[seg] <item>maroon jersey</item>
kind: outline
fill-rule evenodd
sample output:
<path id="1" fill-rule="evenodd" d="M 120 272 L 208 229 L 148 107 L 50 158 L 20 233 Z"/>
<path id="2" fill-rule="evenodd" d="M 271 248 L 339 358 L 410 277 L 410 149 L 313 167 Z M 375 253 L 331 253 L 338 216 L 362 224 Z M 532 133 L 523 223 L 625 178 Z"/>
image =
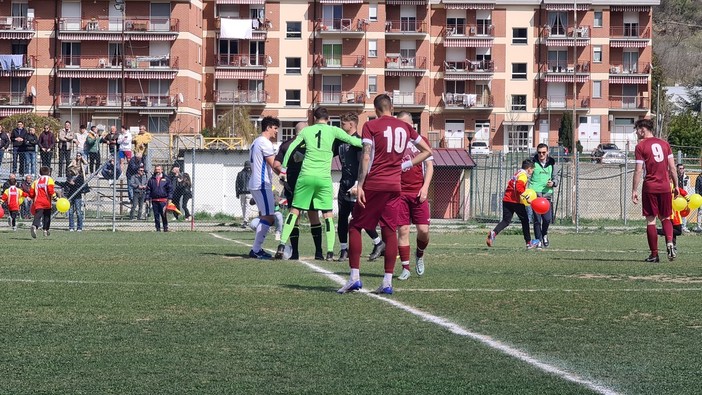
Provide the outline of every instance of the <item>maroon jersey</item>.
<path id="1" fill-rule="evenodd" d="M 642 191 L 650 193 L 662 193 L 671 192 L 668 164 L 668 158 L 673 157 L 672 151 L 669 144 L 664 140 L 654 137 L 650 137 L 639 141 L 635 149 L 635 158 L 637 164 L 643 164 L 645 170 L 645 174 Z"/>
<path id="2" fill-rule="evenodd" d="M 424 182 L 425 167 L 424 163 L 412 167 L 401 174 L 401 184 L 403 193 L 411 193 L 416 195 L 422 187 Z M 414 142 L 409 142 L 403 156 L 403 161 L 411 160 L 421 151 L 416 147 Z M 421 136 L 428 146 L 429 142 L 425 137 Z M 425 160 L 433 160 L 432 156 Z"/>
<path id="3" fill-rule="evenodd" d="M 401 191 L 401 165 L 408 142 L 419 143 L 420 138 L 415 129 L 406 123 L 391 116 L 383 116 L 379 118 L 365 123 L 362 133 L 363 144 L 371 144 L 371 161 L 368 174 L 363 189 L 378 191 L 397 192 Z"/>

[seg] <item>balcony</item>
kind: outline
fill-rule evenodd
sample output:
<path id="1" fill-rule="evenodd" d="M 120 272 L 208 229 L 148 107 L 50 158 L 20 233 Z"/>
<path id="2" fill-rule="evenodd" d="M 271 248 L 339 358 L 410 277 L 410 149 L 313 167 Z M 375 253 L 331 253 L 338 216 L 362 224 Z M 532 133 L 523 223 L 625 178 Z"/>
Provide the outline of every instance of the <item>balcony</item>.
<path id="1" fill-rule="evenodd" d="M 0 92 L 0 107 L 22 107 L 33 108 L 32 100 L 33 102 L 33 97 L 25 92 Z"/>
<path id="2" fill-rule="evenodd" d="M 443 31 L 444 41 L 444 46 L 448 48 L 451 47 L 471 48 L 484 47 L 492 47 L 494 38 L 494 25 L 479 25 L 457 24 L 447 24 Z"/>
<path id="3" fill-rule="evenodd" d="M 272 60 L 270 56 L 264 55 L 233 54 L 216 54 L 216 65 L 218 68 L 235 69 L 242 69 L 265 70 L 267 66 Z"/>
<path id="4" fill-rule="evenodd" d="M 313 28 L 318 32 L 321 37 L 326 37 L 337 36 L 362 38 L 365 33 L 367 22 L 365 19 L 357 18 L 337 18 L 333 19 L 321 19 L 316 21 Z"/>
<path id="5" fill-rule="evenodd" d="M 466 60 L 464 61 L 444 61 L 444 79 L 450 81 L 483 80 L 491 80 L 494 72 L 494 62 L 491 60 Z"/>
<path id="6" fill-rule="evenodd" d="M 26 55 L 0 54 L 0 77 L 30 77 L 33 75 L 35 68 L 35 57 Z"/>
<path id="7" fill-rule="evenodd" d="M 60 18 L 59 23 L 59 31 L 58 36 L 59 40 L 121 41 L 123 36 L 125 40 L 140 41 L 172 41 L 177 38 L 179 30 L 179 20 L 175 18 L 141 17 L 128 17 L 124 19 L 117 17 L 100 16 L 89 18 Z"/>
<path id="8" fill-rule="evenodd" d="M 539 108 L 546 110 L 571 110 L 573 107 L 573 95 L 568 96 L 549 96 L 539 99 Z M 592 104 L 589 96 L 577 96 L 575 102 L 576 110 L 588 110 Z"/>
<path id="9" fill-rule="evenodd" d="M 0 16 L 0 39 L 26 40 L 31 38 L 35 35 L 37 26 L 36 22 L 33 18 L 6 16 Z"/>
<path id="10" fill-rule="evenodd" d="M 462 93 L 446 92 L 441 94 L 445 110 L 455 110 L 478 109 L 490 109 L 494 107 L 494 99 L 493 95 L 483 94 L 470 94 Z"/>
<path id="11" fill-rule="evenodd" d="M 363 73 L 365 70 L 365 56 L 361 55 L 337 56 L 329 57 L 325 57 L 321 55 L 317 55 L 315 58 L 314 67 L 319 69 L 319 71 L 326 72 L 330 72 Z"/>
<path id="12" fill-rule="evenodd" d="M 545 42 L 546 46 L 563 47 L 577 47 L 586 46 L 589 44 L 590 36 L 590 26 L 580 25 L 576 26 L 574 25 L 564 26 L 560 25 L 556 26 L 544 25 L 541 31 L 541 37 L 545 38 Z"/>
<path id="13" fill-rule="evenodd" d="M 424 75 L 427 67 L 426 57 L 422 56 L 408 57 L 403 57 L 399 54 L 391 54 L 386 54 L 385 71 L 385 75 L 389 77 L 394 76 L 407 76 L 420 77 Z"/>
<path id="14" fill-rule="evenodd" d="M 315 103 L 329 107 L 362 107 L 365 105 L 366 95 L 364 91 L 322 91 L 315 96 Z"/>
<path id="15" fill-rule="evenodd" d="M 610 66 L 609 84 L 634 84 L 638 85 L 643 84 L 648 84 L 651 67 L 650 63 L 646 62 L 642 62 L 638 63 L 624 63 Z"/>
<path id="16" fill-rule="evenodd" d="M 647 112 L 650 108 L 649 97 L 641 95 L 635 96 L 609 96 L 609 109 L 612 110 L 639 112 Z"/>
<path id="17" fill-rule="evenodd" d="M 122 95 L 118 94 L 62 94 L 59 97 L 58 107 L 61 109 L 72 109 L 76 110 L 85 109 L 89 109 L 97 111 L 119 111 L 122 107 Z M 128 93 L 124 95 L 124 112 L 146 114 L 153 113 L 156 109 L 158 113 L 169 114 L 175 112 L 178 103 L 177 97 L 168 95 L 154 95 L 138 93 Z"/>
<path id="18" fill-rule="evenodd" d="M 268 91 L 250 90 L 238 90 L 236 91 L 215 91 L 215 104 L 220 105 L 231 106 L 235 104 L 255 106 L 265 106 L 268 98 Z"/>
<path id="19" fill-rule="evenodd" d="M 540 72 L 543 73 L 543 77 L 546 82 L 561 82 L 572 83 L 574 80 L 579 83 L 583 83 L 589 81 L 590 65 L 590 61 L 585 61 L 575 64 L 564 61 L 549 61 L 540 65 Z"/>
<path id="20" fill-rule="evenodd" d="M 402 92 L 398 90 L 392 92 L 388 92 L 388 95 L 392 98 L 393 106 L 398 109 L 423 108 L 427 105 L 426 94 L 422 92 Z"/>
<path id="21" fill-rule="evenodd" d="M 427 26 L 425 21 L 418 21 L 414 18 L 406 18 L 399 20 L 387 20 L 385 23 L 385 34 L 386 38 L 392 37 L 403 38 L 422 38 L 426 36 L 427 32 Z"/>
<path id="22" fill-rule="evenodd" d="M 61 78 L 122 78 L 122 73 L 121 57 L 117 56 L 64 56 L 59 58 L 57 76 Z M 165 56 L 140 56 L 124 58 L 124 77 L 130 79 L 174 79 L 178 70 L 178 57 Z"/>
<path id="23" fill-rule="evenodd" d="M 273 28 L 273 26 L 271 21 L 267 19 L 263 20 L 259 19 L 252 19 L 252 36 L 251 40 L 265 40 L 268 30 Z M 215 22 L 215 28 L 219 30 L 221 27 L 221 23 L 222 19 L 231 19 L 226 17 L 216 17 Z M 240 18 L 230 18 L 233 19 L 242 19 Z"/>

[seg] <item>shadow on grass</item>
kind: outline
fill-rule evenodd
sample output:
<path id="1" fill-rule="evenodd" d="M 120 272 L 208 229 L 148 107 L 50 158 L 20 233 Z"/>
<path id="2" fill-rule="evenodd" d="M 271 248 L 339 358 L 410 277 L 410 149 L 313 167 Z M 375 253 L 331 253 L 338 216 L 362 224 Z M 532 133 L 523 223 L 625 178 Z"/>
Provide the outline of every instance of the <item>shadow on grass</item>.
<path id="1" fill-rule="evenodd" d="M 254 259 L 249 257 L 248 253 L 239 254 L 231 253 L 224 253 L 208 252 L 204 252 L 203 255 L 205 255 L 221 257 L 229 259 L 245 259 L 250 260 L 253 262 L 259 261 L 258 259 Z"/>

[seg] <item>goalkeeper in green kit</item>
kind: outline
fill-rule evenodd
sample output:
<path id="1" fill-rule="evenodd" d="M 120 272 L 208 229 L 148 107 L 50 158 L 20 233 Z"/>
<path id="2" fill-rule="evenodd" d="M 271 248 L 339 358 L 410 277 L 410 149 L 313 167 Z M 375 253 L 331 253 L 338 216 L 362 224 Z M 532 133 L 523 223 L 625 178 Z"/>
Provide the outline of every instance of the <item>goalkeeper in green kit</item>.
<path id="1" fill-rule="evenodd" d="M 326 108 L 320 107 L 313 112 L 316 124 L 303 128 L 288 149 L 282 164 L 281 174 L 285 174 L 286 168 L 291 154 L 299 144 L 305 143 L 306 149 L 303 164 L 295 187 L 292 207 L 285 220 L 281 240 L 274 258 L 281 259 L 285 249 L 285 245 L 294 227 L 300 211 L 308 211 L 312 203 L 315 209 L 322 211 L 324 219 L 324 228 L 327 244 L 327 261 L 333 260 L 333 253 L 336 236 L 333 220 L 333 201 L 334 193 L 331 172 L 331 167 L 333 156 L 333 144 L 337 139 L 357 147 L 362 147 L 361 138 L 350 136 L 340 128 L 327 124 L 329 116 Z"/>

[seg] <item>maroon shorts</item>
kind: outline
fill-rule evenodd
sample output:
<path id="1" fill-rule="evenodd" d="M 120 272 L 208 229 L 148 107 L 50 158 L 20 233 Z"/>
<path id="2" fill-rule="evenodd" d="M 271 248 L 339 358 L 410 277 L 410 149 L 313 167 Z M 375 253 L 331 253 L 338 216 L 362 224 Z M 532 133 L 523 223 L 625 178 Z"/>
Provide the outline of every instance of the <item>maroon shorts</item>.
<path id="1" fill-rule="evenodd" d="M 401 226 L 413 224 L 418 225 L 429 225 L 430 221 L 430 217 L 428 201 L 426 200 L 422 203 L 419 202 L 419 197 L 414 193 L 409 194 L 403 193 L 400 198 L 400 202 L 398 206 L 398 212 L 397 225 Z"/>
<path id="2" fill-rule="evenodd" d="M 400 192 L 375 191 L 365 190 L 365 197 L 366 201 L 364 209 L 358 202 L 353 206 L 352 219 L 349 225 L 360 229 L 375 229 L 379 222 L 382 227 L 387 227 L 394 231 L 397 229 L 397 217 L 398 207 L 400 200 Z"/>
<path id="3" fill-rule="evenodd" d="M 656 193 L 642 192 L 642 212 L 644 216 L 654 216 L 663 218 L 667 218 L 671 216 L 673 211 L 672 208 L 672 195 L 670 192 Z"/>

